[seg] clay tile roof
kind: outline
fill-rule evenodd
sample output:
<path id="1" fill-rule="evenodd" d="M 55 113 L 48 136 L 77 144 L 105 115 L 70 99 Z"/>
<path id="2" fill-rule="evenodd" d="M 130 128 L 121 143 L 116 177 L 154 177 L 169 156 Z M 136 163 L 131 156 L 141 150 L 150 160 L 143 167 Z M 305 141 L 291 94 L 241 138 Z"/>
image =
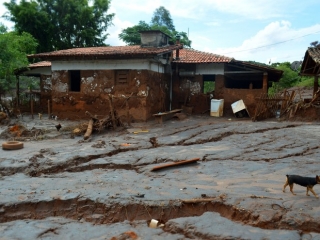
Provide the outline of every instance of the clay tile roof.
<path id="1" fill-rule="evenodd" d="M 29 68 L 33 68 L 44 67 L 51 67 L 51 62 L 47 61 L 40 61 L 42 62 L 33 63 L 28 65 Z"/>
<path id="2" fill-rule="evenodd" d="M 48 60 L 57 59 L 57 58 L 62 59 L 74 58 L 81 59 L 85 58 L 103 59 L 127 58 L 144 57 L 157 55 L 171 52 L 177 49 L 183 48 L 181 44 L 176 45 L 170 45 L 162 47 L 143 47 L 143 49 L 140 45 L 128 46 L 115 46 L 95 47 L 77 48 L 55 51 L 51 52 L 28 55 L 28 58 L 39 58 Z"/>
<path id="3" fill-rule="evenodd" d="M 181 63 L 221 63 L 230 62 L 235 59 L 228 57 L 224 56 L 206 52 L 199 51 L 192 49 L 188 49 L 184 48 L 184 49 L 179 50 L 179 59 L 175 59 L 174 62 Z M 174 58 L 176 58 L 176 54 L 174 51 Z"/>

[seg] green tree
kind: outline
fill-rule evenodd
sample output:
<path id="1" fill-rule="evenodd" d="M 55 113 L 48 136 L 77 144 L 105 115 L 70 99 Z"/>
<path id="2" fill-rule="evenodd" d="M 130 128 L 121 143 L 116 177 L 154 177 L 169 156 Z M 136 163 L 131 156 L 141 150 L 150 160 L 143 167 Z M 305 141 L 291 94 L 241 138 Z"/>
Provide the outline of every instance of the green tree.
<path id="1" fill-rule="evenodd" d="M 139 24 L 132 27 L 129 27 L 125 29 L 119 34 L 119 38 L 123 41 L 128 45 L 140 45 L 141 41 L 140 40 L 140 33 L 138 32 L 142 31 L 151 30 L 151 28 L 147 23 L 143 21 L 139 21 Z"/>
<path id="2" fill-rule="evenodd" d="M 164 26 L 168 28 L 168 30 L 173 31 L 175 31 L 175 27 L 172 20 L 170 12 L 165 8 L 162 6 L 161 6 L 155 10 L 153 16 L 151 20 L 151 25 L 162 26 Z"/>
<path id="3" fill-rule="evenodd" d="M 141 43 L 140 35 L 139 31 L 152 30 L 159 30 L 165 33 L 170 36 L 171 42 L 175 42 L 176 36 L 179 35 L 180 37 L 180 41 L 184 46 L 191 47 L 191 42 L 188 37 L 187 33 L 182 31 L 180 32 L 175 30 L 169 11 L 163 7 L 159 7 L 154 13 L 152 19 L 151 24 L 147 24 L 147 23 L 143 21 L 139 21 L 138 25 L 124 29 L 119 35 L 119 38 L 123 41 L 128 45 L 140 45 Z"/>
<path id="4" fill-rule="evenodd" d="M 110 6 L 110 0 L 93 0 L 90 6 L 88 0 L 21 0 L 18 5 L 15 0 L 11 0 L 10 2 L 4 3 L 9 12 L 5 17 L 15 23 L 15 28 L 19 33 L 28 32 L 39 41 L 38 52 L 43 52 L 78 47 L 101 46 L 105 45 L 104 41 L 106 40 L 108 35 L 106 32 L 107 28 L 111 25 L 114 14 L 107 14 Z"/>
<path id="5" fill-rule="evenodd" d="M 315 47 L 320 48 L 320 42 L 318 41 L 313 41 L 315 42 L 311 42 L 310 45 L 311 47 Z"/>
<path id="6" fill-rule="evenodd" d="M 4 32 L 0 34 L 0 44 L 1 48 L 0 55 L 0 93 L 4 93 L 10 89 L 15 87 L 15 80 L 14 71 L 15 69 L 27 66 L 28 64 L 27 54 L 35 53 L 35 50 L 37 46 L 37 41 L 28 33 L 24 32 L 20 34 L 16 32 Z"/>
<path id="7" fill-rule="evenodd" d="M 271 64 L 271 67 L 273 67 L 279 70 L 283 70 L 283 74 L 281 78 L 277 84 L 275 81 L 269 91 L 274 93 L 282 90 L 286 88 L 289 88 L 295 86 L 301 81 L 301 76 L 300 78 L 298 69 L 297 71 L 292 70 L 290 62 L 285 62 L 281 63 L 275 63 Z"/>

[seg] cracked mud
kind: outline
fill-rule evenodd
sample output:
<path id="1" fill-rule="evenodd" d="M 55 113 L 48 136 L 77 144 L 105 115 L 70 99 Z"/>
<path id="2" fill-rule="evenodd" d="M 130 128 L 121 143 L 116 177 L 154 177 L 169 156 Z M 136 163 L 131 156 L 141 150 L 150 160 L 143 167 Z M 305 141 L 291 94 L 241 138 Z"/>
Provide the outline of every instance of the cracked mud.
<path id="1" fill-rule="evenodd" d="M 306 196 L 306 189 L 300 186 L 294 185 L 296 195 L 292 195 L 289 190 L 282 192 L 286 174 L 296 174 L 315 177 L 319 173 L 320 139 L 320 127 L 319 123 L 269 121 L 253 122 L 247 119 L 237 119 L 215 118 L 204 116 L 193 116 L 181 121 L 173 119 L 161 125 L 154 122 L 135 123 L 132 128 L 93 134 L 89 141 L 83 141 L 81 136 L 72 138 L 61 132 L 52 133 L 45 131 L 50 137 L 44 135 L 40 140 L 25 141 L 23 149 L 11 151 L 0 150 L 0 230 L 4 239 L 320 239 L 320 200 L 312 196 Z M 197 163 L 167 168 L 155 172 L 151 171 L 154 166 L 193 158 L 201 158 Z M 156 228 L 149 228 L 150 219 L 157 219 L 164 226 Z M 50 128 L 56 124 L 48 120 L 35 123 Z M 320 186 L 315 185 L 314 190 L 320 195 Z M 68 122 L 60 122 L 64 127 Z M 149 131 L 136 131 L 145 128 Z"/>

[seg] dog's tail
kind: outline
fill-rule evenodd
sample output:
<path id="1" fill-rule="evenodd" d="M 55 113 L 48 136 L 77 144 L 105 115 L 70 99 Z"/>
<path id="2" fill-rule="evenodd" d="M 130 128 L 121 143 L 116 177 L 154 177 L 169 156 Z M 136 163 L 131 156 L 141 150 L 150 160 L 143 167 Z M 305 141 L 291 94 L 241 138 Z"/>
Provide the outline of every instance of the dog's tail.
<path id="1" fill-rule="evenodd" d="M 288 178 L 289 176 L 287 173 L 286 177 Z"/>

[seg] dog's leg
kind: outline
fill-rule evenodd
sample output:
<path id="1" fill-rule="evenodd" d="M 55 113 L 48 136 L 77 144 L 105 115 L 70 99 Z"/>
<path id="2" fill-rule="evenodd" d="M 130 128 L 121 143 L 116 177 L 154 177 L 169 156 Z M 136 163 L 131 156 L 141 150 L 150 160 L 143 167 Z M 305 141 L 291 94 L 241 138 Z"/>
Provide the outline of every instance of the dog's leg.
<path id="1" fill-rule="evenodd" d="M 310 189 L 309 190 L 309 186 L 307 186 L 306 191 L 306 196 L 310 196 L 308 193 Z"/>
<path id="2" fill-rule="evenodd" d="M 289 185 L 288 180 L 287 178 L 286 181 L 283 187 L 283 192 L 285 192 L 285 188 Z"/>
<path id="3" fill-rule="evenodd" d="M 315 192 L 314 193 L 313 187 L 309 187 L 309 190 L 313 193 L 316 198 L 319 198 Z"/>
<path id="4" fill-rule="evenodd" d="M 291 183 L 293 184 L 289 184 L 290 188 L 290 192 L 291 191 L 293 195 L 297 195 L 293 192 L 293 185 L 295 184 Z"/>

